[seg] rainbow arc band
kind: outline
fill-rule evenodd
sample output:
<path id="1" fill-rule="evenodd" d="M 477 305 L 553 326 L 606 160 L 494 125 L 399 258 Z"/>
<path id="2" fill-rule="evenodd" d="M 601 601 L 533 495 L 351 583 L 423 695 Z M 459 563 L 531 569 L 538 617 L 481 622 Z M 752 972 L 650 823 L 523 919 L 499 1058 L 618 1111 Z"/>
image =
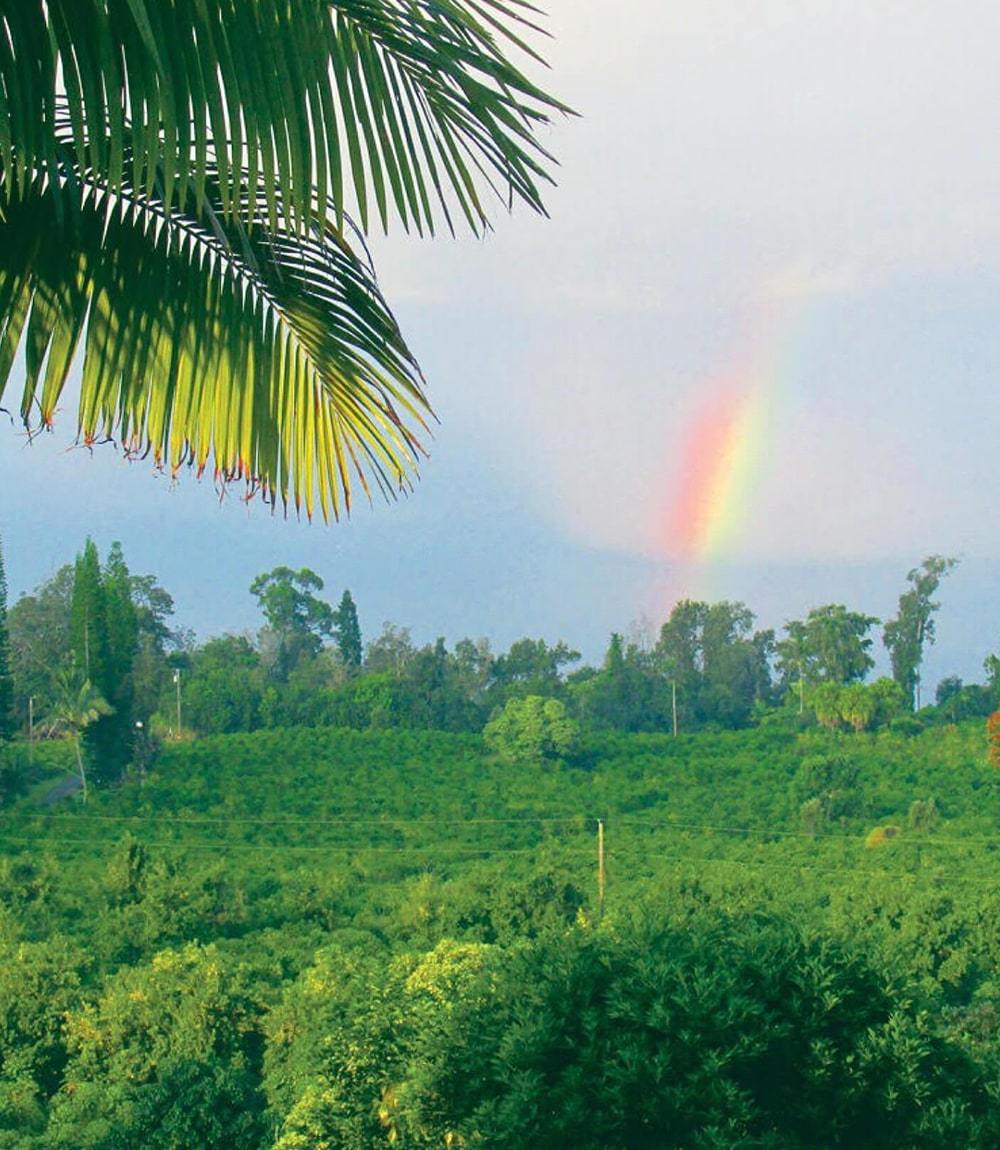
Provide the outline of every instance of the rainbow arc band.
<path id="1" fill-rule="evenodd" d="M 672 551 L 688 562 L 701 563 L 724 556 L 739 532 L 749 504 L 754 470 L 759 457 L 766 424 L 766 399 L 762 385 L 752 383 L 742 388 L 732 388 L 719 395 L 702 411 L 684 445 L 676 498 L 671 515 L 669 531 Z"/>

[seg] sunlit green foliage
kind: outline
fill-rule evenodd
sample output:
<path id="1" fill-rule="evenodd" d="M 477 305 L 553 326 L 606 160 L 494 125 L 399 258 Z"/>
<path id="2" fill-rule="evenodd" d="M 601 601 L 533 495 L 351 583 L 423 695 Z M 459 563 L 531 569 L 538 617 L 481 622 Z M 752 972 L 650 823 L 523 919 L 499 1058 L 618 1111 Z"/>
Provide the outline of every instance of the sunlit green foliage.
<path id="1" fill-rule="evenodd" d="M 0 842 L 0 936 L 7 979 L 0 986 L 0 1128 L 39 1148 L 245 1146 L 252 1150 L 311 1150 L 324 1143 L 355 1148 L 555 1145 L 634 1150 L 635 1146 L 878 1147 L 887 1128 L 924 1150 L 992 1150 L 997 1137 L 995 1012 L 1000 945 L 995 833 L 1000 792 L 979 722 L 915 734 L 826 732 L 783 725 L 715 735 L 583 735 L 575 757 L 555 772 L 533 758 L 498 758 L 473 733 L 285 729 L 167 744 L 148 778 L 48 811 L 26 800 L 8 810 Z M 606 827 L 608 887 L 604 920 L 596 922 L 596 816 Z M 873 827 L 900 828 L 881 850 L 865 849 Z M 801 809 L 815 802 L 818 824 L 805 828 Z"/>
<path id="2" fill-rule="evenodd" d="M 579 742 L 579 727 L 569 716 L 563 704 L 558 699 L 545 699 L 538 696 L 510 699 L 501 713 L 487 724 L 483 731 L 485 744 L 507 761 L 538 765 L 557 764 L 573 756 Z"/>
<path id="3" fill-rule="evenodd" d="M 874 727 L 887 725 L 903 711 L 905 699 L 904 691 L 891 679 L 882 677 L 869 684 L 858 682 L 843 684 L 831 681 L 823 681 L 805 691 L 802 696 L 821 725 L 834 730 L 845 728 L 860 732 Z"/>
<path id="4" fill-rule="evenodd" d="M 191 944 L 178 951 L 163 950 L 146 966 L 135 966 L 109 979 L 99 998 L 68 1014 L 64 1030 L 69 1059 L 65 1072 L 65 1086 L 54 1102 L 50 1123 L 52 1147 L 122 1150 L 139 1146 L 155 1150 L 195 1146 L 209 1150 L 260 1144 L 262 1135 L 258 1061 L 261 1051 L 257 1010 L 246 985 L 212 950 Z"/>
<path id="5" fill-rule="evenodd" d="M 949 1136 L 974 1144 L 994 1129 L 987 1090 L 972 1062 L 931 1033 L 866 963 L 825 941 L 805 939 L 780 921 L 695 911 L 683 926 L 656 915 L 600 932 L 579 929 L 485 961 L 483 970 L 427 1018 L 402 994 L 393 995 L 392 1011 L 413 1029 L 399 1033 L 407 1058 L 381 1059 L 381 1120 L 410 1146 L 476 1145 L 514 1149 L 530 1145 L 640 1150 L 664 1147 L 878 1147 L 888 1127 L 902 1145 L 946 1146 Z M 964 1109 L 954 1110 L 954 1085 L 964 1079 Z M 326 1122 L 322 1132 L 337 1144 L 340 1125 Z"/>

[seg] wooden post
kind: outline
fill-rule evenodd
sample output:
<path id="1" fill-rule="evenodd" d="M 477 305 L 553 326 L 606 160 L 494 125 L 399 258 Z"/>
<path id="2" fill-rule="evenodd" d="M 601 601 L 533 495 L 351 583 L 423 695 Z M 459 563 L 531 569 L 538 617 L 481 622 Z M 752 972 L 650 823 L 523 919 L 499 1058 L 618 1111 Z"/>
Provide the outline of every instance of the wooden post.
<path id="1" fill-rule="evenodd" d="M 602 920 L 604 911 L 606 882 L 605 855 L 605 829 L 603 820 L 598 820 L 598 921 Z"/>

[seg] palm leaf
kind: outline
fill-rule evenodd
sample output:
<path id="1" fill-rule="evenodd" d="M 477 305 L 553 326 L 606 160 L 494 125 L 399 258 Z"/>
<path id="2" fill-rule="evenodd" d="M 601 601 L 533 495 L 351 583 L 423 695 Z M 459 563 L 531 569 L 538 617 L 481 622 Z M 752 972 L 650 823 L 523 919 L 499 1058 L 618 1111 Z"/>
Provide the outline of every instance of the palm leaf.
<path id="1" fill-rule="evenodd" d="M 372 203 L 385 227 L 393 211 L 405 226 L 434 229 L 434 199 L 449 224 L 456 207 L 477 230 L 487 223 L 478 185 L 485 181 L 507 198 L 519 198 L 541 211 L 540 182 L 545 182 L 548 159 L 534 132 L 559 105 L 504 57 L 502 46 L 529 48 L 514 29 L 530 31 L 533 9 L 521 0 L 108 0 L 0 0 L 0 161 L 20 191 L 43 170 L 55 179 L 60 97 L 70 104 L 74 166 L 95 171 L 114 192 L 128 186 L 151 195 L 157 174 L 163 175 L 162 199 L 169 207 L 186 203 L 192 188 L 199 205 L 209 176 L 214 177 L 224 213 L 230 213 L 243 195 L 245 172 L 254 198 L 262 190 L 271 227 L 282 213 L 285 224 L 306 231 L 331 201 L 338 222 L 351 205 L 345 200 L 350 187 L 361 226 L 367 229 Z"/>
<path id="2" fill-rule="evenodd" d="M 420 450 L 416 436 L 427 410 L 419 370 L 366 264 L 331 225 L 302 236 L 286 222 L 279 199 L 277 228 L 262 226 L 270 205 L 245 199 L 227 216 L 216 172 L 207 169 L 200 206 L 192 188 L 183 214 L 126 187 L 114 192 L 89 181 L 35 182 L 8 199 L 0 228 L 0 399 L 4 395 L 19 346 L 24 350 L 25 380 L 19 411 L 28 428 L 51 425 L 77 348 L 83 342 L 83 374 L 77 430 L 84 444 L 114 438 L 132 454 L 151 454 L 156 462 L 174 471 L 187 464 L 212 469 L 220 483 L 241 480 L 264 497 L 312 514 L 317 496 L 324 518 L 348 509 L 355 484 L 392 494 L 407 484 Z"/>
<path id="3" fill-rule="evenodd" d="M 51 423 L 80 346 L 84 363 L 77 431 L 85 444 L 111 438 L 173 470 L 189 464 L 312 515 L 317 499 L 325 518 L 349 509 L 355 486 L 392 493 L 408 485 L 421 450 L 416 437 L 428 412 L 421 375 L 360 251 L 373 206 L 385 228 L 394 214 L 406 227 L 432 230 L 439 211 L 451 228 L 456 211 L 477 231 L 486 224 L 482 187 L 540 209 L 548 158 L 534 134 L 558 105 L 506 59 L 502 47 L 524 49 L 534 10 L 522 0 L 80 0 L 0 0 L 0 402 L 5 396 L 19 349 L 26 369 L 19 411 L 30 432 Z M 352 203 L 361 221 L 356 233 L 349 219 Z"/>

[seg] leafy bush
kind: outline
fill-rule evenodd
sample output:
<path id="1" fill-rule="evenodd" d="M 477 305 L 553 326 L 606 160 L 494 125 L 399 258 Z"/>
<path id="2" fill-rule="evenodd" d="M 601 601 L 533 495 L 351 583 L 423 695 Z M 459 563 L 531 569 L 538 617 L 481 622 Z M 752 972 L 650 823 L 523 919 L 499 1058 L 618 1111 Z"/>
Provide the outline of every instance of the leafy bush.
<path id="1" fill-rule="evenodd" d="M 609 933 L 580 928 L 507 951 L 443 944 L 420 960 L 398 963 L 328 1014 L 309 1066 L 321 1068 L 289 1106 L 277 1146 L 288 1150 L 319 1145 L 486 1146 L 509 1150 L 530 1146 L 570 1146 L 583 1150 L 760 1147 L 882 1148 L 889 1128 L 897 1145 L 985 1147 L 995 1127 L 985 1083 L 970 1059 L 933 1033 L 870 965 L 827 940 L 807 939 L 781 920 L 700 912 L 683 925 L 662 919 L 619 924 Z M 320 978 L 337 997 L 336 966 L 306 976 L 303 989 L 323 1011 L 326 1001 L 314 991 Z"/>
<path id="2" fill-rule="evenodd" d="M 500 714 L 489 722 L 484 730 L 484 739 L 488 747 L 508 762 L 540 765 L 558 763 L 571 757 L 578 747 L 580 735 L 578 724 L 568 716 L 565 706 L 559 700 L 530 695 L 523 698 L 510 699 Z"/>

